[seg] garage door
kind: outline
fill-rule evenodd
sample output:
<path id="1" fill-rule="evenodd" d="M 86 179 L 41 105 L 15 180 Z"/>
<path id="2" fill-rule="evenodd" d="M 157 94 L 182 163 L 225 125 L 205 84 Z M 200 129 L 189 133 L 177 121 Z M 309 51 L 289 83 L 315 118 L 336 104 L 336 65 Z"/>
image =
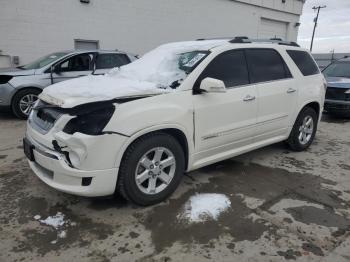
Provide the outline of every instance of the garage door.
<path id="1" fill-rule="evenodd" d="M 95 40 L 82 40 L 78 39 L 80 40 L 75 40 L 74 45 L 75 43 L 75 49 L 80 50 L 95 50 L 99 49 L 99 41 Z"/>
<path id="2" fill-rule="evenodd" d="M 288 23 L 281 21 L 264 18 L 261 18 L 261 22 L 258 37 L 267 39 L 276 37 L 278 38 L 282 38 L 283 40 L 287 40 L 287 31 Z"/>

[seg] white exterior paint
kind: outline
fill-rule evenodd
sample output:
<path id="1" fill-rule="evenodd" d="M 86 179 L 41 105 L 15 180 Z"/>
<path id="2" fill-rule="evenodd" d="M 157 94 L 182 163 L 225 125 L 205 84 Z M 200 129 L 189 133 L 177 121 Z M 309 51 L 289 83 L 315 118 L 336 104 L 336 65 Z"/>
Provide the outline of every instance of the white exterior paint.
<path id="1" fill-rule="evenodd" d="M 74 39 L 97 40 L 101 49 L 118 49 L 141 54 L 163 43 L 175 41 L 222 36 L 247 36 L 253 38 L 262 37 L 286 36 L 287 40 L 296 41 L 299 28 L 294 26 L 299 20 L 303 5 L 303 1 L 297 0 L 286 0 L 286 4 L 279 0 L 153 0 L 91 0 L 89 4 L 83 4 L 78 0 L 32 0 L 28 1 L 18 0 L 0 0 L 0 18 L 0 67 L 9 66 L 9 59 L 1 55 L 19 56 L 19 64 L 25 64 L 46 54 L 56 51 L 74 48 Z M 261 24 L 261 20 L 266 21 L 274 21 L 274 25 Z"/>
<path id="2" fill-rule="evenodd" d="M 34 171 L 44 182 L 57 189 L 66 192 L 86 196 L 98 196 L 111 194 L 114 192 L 120 166 L 124 155 L 128 147 L 138 138 L 153 131 L 172 129 L 182 132 L 186 140 L 188 150 L 187 161 L 187 172 L 267 145 L 286 140 L 289 136 L 299 113 L 308 103 L 315 102 L 320 106 L 320 114 L 323 109 L 325 90 L 325 80 L 321 73 L 304 77 L 287 53 L 285 49 L 300 50 L 300 48 L 273 44 L 232 44 L 226 43 L 212 49 L 207 58 L 195 68 L 175 91 L 128 102 L 116 104 L 116 110 L 104 130 L 115 133 L 93 136 L 76 132 L 71 135 L 62 131 L 64 127 L 73 116 L 66 113 L 56 120 L 54 126 L 45 134 L 38 132 L 30 121 L 28 125 L 26 136 L 35 146 L 34 153 L 36 162 L 30 162 L 30 166 Z M 237 86 L 233 88 L 228 87 L 225 91 L 197 94 L 193 94 L 193 87 L 196 81 L 203 71 L 214 58 L 227 50 L 264 47 L 276 50 L 287 64 L 292 76 L 284 79 Z M 69 166 L 65 155 L 55 150 L 52 144 L 53 139 L 58 141 L 59 145 L 75 159 L 73 167 Z M 81 177 L 94 177 L 92 184 L 86 187 L 81 186 Z M 75 105 L 87 103 L 82 97 L 74 97 Z M 49 96 L 41 96 L 41 99 L 48 101 Z M 46 155 L 54 155 L 58 159 L 53 159 Z M 255 99 L 246 100 L 247 95 Z M 51 97 L 53 104 L 55 97 Z"/>

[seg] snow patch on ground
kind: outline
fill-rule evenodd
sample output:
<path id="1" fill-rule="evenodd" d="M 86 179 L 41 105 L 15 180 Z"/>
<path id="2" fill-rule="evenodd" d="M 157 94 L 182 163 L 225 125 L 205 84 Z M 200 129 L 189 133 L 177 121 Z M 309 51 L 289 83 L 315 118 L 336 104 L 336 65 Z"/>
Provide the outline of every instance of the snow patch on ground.
<path id="1" fill-rule="evenodd" d="M 67 233 L 65 229 L 70 226 L 74 226 L 77 224 L 74 222 L 69 221 L 71 220 L 66 219 L 64 214 L 60 212 L 57 212 L 57 214 L 53 216 L 49 216 L 45 219 L 41 219 L 41 215 L 36 215 L 35 214 L 34 219 L 40 222 L 40 224 L 46 225 L 54 228 L 57 232 L 57 237 L 55 240 L 51 241 L 51 244 L 56 244 L 60 238 L 61 239 L 62 239 L 67 237 Z"/>
<path id="2" fill-rule="evenodd" d="M 192 223 L 197 223 L 204 222 L 208 220 L 216 220 L 219 218 L 220 214 L 228 210 L 231 206 L 231 202 L 227 196 L 222 194 L 207 193 L 205 194 L 198 194 L 191 197 L 185 204 L 183 212 L 176 217 L 180 220 L 185 220 Z"/>
<path id="3" fill-rule="evenodd" d="M 34 219 L 37 220 L 41 219 L 41 216 L 40 215 L 36 215 L 35 214 Z"/>
<path id="4" fill-rule="evenodd" d="M 39 220 L 40 223 L 50 226 L 54 227 L 56 229 L 63 226 L 66 222 L 64 218 L 66 216 L 60 212 L 59 212 L 54 216 L 50 216 L 43 220 Z"/>

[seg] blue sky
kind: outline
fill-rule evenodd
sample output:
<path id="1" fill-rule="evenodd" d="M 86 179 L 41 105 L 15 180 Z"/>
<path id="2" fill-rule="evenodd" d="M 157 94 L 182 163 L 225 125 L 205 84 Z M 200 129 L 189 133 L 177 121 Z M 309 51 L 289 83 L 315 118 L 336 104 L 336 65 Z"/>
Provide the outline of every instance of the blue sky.
<path id="1" fill-rule="evenodd" d="M 319 21 L 315 37 L 313 52 L 330 53 L 333 49 L 337 52 L 346 52 L 350 53 L 350 0 L 307 0 L 304 6 L 303 14 L 301 18 L 301 25 L 299 31 L 298 43 L 309 49 L 310 45 L 313 27 L 313 20 L 316 16 L 316 12 L 311 8 L 314 6 L 323 5 L 327 5 L 327 8 L 321 10 Z"/>

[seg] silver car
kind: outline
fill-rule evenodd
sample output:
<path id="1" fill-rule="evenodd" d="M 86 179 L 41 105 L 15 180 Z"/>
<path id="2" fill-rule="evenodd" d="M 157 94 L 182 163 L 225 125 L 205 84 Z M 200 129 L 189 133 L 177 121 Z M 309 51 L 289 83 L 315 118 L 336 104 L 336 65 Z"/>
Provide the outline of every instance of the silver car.
<path id="1" fill-rule="evenodd" d="M 0 110 L 11 110 L 18 118 L 25 119 L 27 118 L 31 109 L 42 89 L 54 83 L 92 74 L 103 74 L 107 72 L 112 68 L 121 66 L 129 63 L 137 59 L 137 56 L 117 51 L 104 51 L 98 50 L 86 51 L 66 51 L 54 53 L 46 56 L 30 64 L 8 69 L 0 69 Z"/>

